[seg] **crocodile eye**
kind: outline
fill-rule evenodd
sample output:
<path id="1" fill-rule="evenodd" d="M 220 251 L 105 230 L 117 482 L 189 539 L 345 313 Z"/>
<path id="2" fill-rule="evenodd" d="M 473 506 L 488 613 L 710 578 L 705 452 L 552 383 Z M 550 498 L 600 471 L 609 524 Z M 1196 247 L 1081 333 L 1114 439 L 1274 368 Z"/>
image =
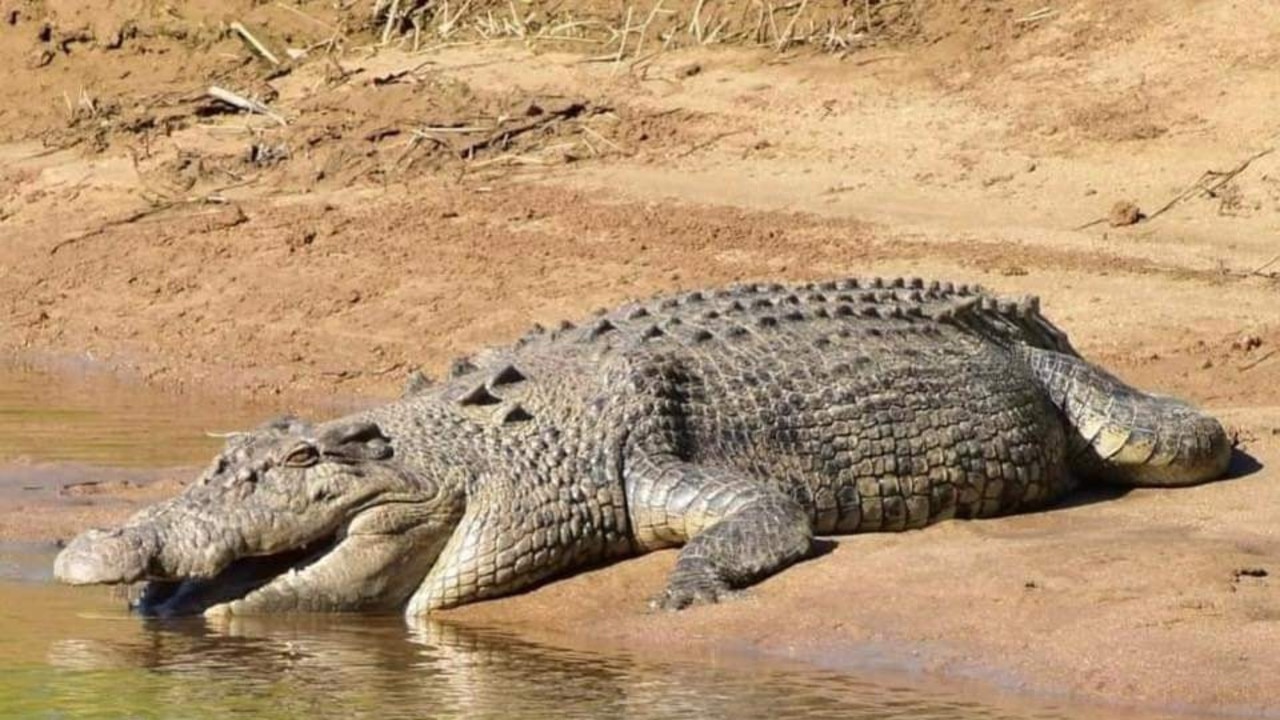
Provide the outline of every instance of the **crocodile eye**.
<path id="1" fill-rule="evenodd" d="M 320 457 L 318 449 L 313 445 L 309 443 L 302 443 L 289 451 L 283 458 L 282 463 L 285 467 L 302 468 L 309 467 L 316 464 Z"/>

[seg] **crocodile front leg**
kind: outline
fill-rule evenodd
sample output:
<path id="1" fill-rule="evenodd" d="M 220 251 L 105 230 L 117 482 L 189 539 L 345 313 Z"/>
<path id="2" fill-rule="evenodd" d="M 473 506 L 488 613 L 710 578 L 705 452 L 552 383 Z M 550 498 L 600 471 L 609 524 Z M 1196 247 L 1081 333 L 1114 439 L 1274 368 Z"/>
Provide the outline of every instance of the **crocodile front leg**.
<path id="1" fill-rule="evenodd" d="M 440 534 L 432 528 L 413 528 L 396 535 L 352 535 L 319 560 L 300 569 L 285 573 L 239 598 L 214 602 L 203 611 L 206 617 L 244 616 L 296 612 L 367 611 L 387 611 L 396 608 L 414 589 L 442 544 L 435 540 Z M 172 600 L 147 612 L 163 616 L 186 614 L 184 607 L 205 604 L 236 585 L 229 577 L 220 584 L 196 584 L 188 591 L 187 586 Z"/>
<path id="2" fill-rule="evenodd" d="M 658 608 L 675 610 L 699 603 L 712 603 L 785 568 L 811 554 L 814 534 L 808 515 L 797 502 L 776 489 L 751 480 L 731 470 L 688 463 L 675 459 L 643 458 L 633 464 L 625 473 L 629 513 L 636 544 L 646 550 L 684 544 L 666 590 L 651 603 Z"/>
<path id="3" fill-rule="evenodd" d="M 334 547 L 263 584 L 252 583 L 252 570 L 240 581 L 224 572 L 217 582 L 186 582 L 176 596 L 146 612 L 159 615 L 180 615 L 203 606 L 205 616 L 256 615 L 287 612 L 386 611 L 399 607 L 421 582 L 445 544 L 462 510 L 460 502 L 435 505 L 391 501 L 365 511 L 347 527 L 343 536 L 336 539 Z M 244 582 L 254 589 L 237 598 Z"/>
<path id="4" fill-rule="evenodd" d="M 433 611 L 519 592 L 564 571 L 598 562 L 627 545 L 618 525 L 621 520 L 621 496 L 614 500 L 611 492 L 567 493 L 557 484 L 518 484 L 510 479 L 490 478 L 468 496 L 465 513 L 427 576 L 411 598 L 405 610 L 408 617 L 424 616 Z"/>

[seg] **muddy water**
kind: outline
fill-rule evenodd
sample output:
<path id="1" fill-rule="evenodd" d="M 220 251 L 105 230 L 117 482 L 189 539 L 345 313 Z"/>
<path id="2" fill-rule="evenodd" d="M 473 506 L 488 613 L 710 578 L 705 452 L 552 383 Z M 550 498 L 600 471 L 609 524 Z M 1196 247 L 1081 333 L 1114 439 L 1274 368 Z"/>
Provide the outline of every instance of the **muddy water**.
<path id="1" fill-rule="evenodd" d="M 136 508 L 138 503 L 154 500 L 166 485 L 152 485 L 158 479 L 183 480 L 209 461 L 223 442 L 220 433 L 254 427 L 285 408 L 250 404 L 229 396 L 207 393 L 165 394 L 117 377 L 88 362 L 65 360 L 35 366 L 0 362 L 0 540 L 64 538 L 88 525 L 106 522 Z M 334 408 L 310 408 L 309 416 L 335 414 Z"/>
<path id="2" fill-rule="evenodd" d="M 56 548 L 52 542 L 6 541 L 0 544 L 0 718 L 189 718 L 660 717 L 1021 718 L 1117 717 L 1048 703 L 979 700 L 958 691 L 869 682 L 852 675 L 740 656 L 673 659 L 632 656 L 624 648 L 606 652 L 553 648 L 492 631 L 428 623 L 413 627 L 398 617 L 299 617 L 214 624 L 199 620 L 152 622 L 127 615 L 122 600 L 109 589 L 60 587 L 52 583 L 49 570 Z M 260 409 L 207 398 L 161 396 L 107 377 L 9 368 L 0 372 L 0 519 L 28 496 L 104 477 L 139 481 L 157 468 L 204 463 L 220 442 L 204 432 L 252 426 L 266 416 Z"/>
<path id="3" fill-rule="evenodd" d="M 198 621 L 150 623 L 126 616 L 107 590 L 76 590 L 39 582 L 0 581 L 0 717 L 139 718 L 416 718 L 459 717 L 744 718 L 755 717 L 840 718 L 1080 718 L 1082 713 L 1059 707 L 1012 709 L 951 694 L 865 682 L 849 675 L 747 662 L 671 661 L 552 648 L 485 630 L 436 624 L 411 627 L 398 617 L 300 617 L 217 626 Z"/>
<path id="4" fill-rule="evenodd" d="M 64 361 L 57 368 L 45 369 L 19 365 L 0 365 L 0 464 L 53 462 L 131 468 L 152 468 L 205 463 L 222 443 L 217 433 L 248 428 L 267 418 L 273 409 L 214 394 L 173 395 L 155 392 L 92 367 Z"/>

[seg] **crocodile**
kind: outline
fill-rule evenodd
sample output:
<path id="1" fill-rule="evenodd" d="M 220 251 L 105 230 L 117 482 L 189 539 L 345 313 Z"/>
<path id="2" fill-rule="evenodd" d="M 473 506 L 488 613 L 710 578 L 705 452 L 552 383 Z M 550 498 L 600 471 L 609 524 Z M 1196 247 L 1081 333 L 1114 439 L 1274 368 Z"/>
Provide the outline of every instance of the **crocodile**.
<path id="1" fill-rule="evenodd" d="M 819 536 L 916 529 L 951 518 L 985 518 L 1044 507 L 1086 482 L 1177 487 L 1220 478 L 1227 470 L 1233 446 L 1219 421 L 1182 401 L 1138 391 L 1080 356 L 1065 333 L 1042 315 L 1037 298 L 1004 299 L 973 285 L 866 277 L 804 284 L 755 283 L 666 295 L 595 313 L 587 322 L 535 329 L 512 344 L 457 361 L 439 383 L 417 376 L 399 400 L 322 423 L 285 418 L 232 437 L 210 466 L 176 496 L 141 511 L 117 528 L 87 530 L 67 545 L 55 560 L 56 577 L 71 584 L 124 583 L 143 588 L 134 606 L 146 615 L 246 615 L 295 611 L 400 611 L 411 616 L 507 595 L 579 570 L 662 548 L 681 547 L 656 607 L 670 609 L 720 601 L 815 553 Z"/>

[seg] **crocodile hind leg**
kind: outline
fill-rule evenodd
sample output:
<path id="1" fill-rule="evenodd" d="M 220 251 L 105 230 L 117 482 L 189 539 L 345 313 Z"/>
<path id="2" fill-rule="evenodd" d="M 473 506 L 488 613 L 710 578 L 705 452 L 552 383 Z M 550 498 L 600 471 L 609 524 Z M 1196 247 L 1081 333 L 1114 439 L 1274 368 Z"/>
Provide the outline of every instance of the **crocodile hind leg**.
<path id="1" fill-rule="evenodd" d="M 1134 389 L 1108 373 L 1078 357 L 1027 347 L 1024 352 L 1033 372 L 1047 390 L 1052 401 L 1065 416 L 1070 429 L 1070 465 L 1073 472 L 1089 478 L 1136 486 L 1175 486 L 1195 484 L 1223 476 L 1231 459 L 1232 443 L 1218 420 L 1177 399 L 1152 395 Z"/>
<path id="2" fill-rule="evenodd" d="M 781 570 L 812 553 L 813 531 L 810 519 L 800 505 L 780 491 L 727 470 L 671 460 L 642 459 L 626 470 L 627 499 L 633 536 L 640 548 L 646 550 L 683 544 L 666 590 L 652 602 L 655 607 L 677 610 L 693 604 L 715 602 L 733 592 Z"/>

